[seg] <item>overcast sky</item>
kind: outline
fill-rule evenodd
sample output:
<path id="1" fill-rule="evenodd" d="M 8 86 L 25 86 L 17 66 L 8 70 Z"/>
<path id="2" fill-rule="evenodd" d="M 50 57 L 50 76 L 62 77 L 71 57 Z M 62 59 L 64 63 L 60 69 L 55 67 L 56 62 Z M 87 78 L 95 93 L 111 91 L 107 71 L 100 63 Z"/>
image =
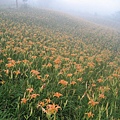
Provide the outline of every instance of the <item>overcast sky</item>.
<path id="1" fill-rule="evenodd" d="M 99 14 L 109 14 L 113 13 L 117 11 L 120 11 L 120 0 L 28 0 L 30 5 L 33 5 L 38 7 L 41 6 L 53 9 L 62 10 L 77 12 L 87 12 L 92 13 L 94 14 L 95 12 Z"/>
<path id="2" fill-rule="evenodd" d="M 120 0 L 28 0 L 28 4 L 35 7 L 42 7 L 58 10 L 69 12 L 75 12 L 77 13 L 82 12 L 86 12 L 94 14 L 94 13 L 106 15 L 104 14 L 111 14 L 117 11 L 120 11 Z M 11 3 L 14 4 L 16 0 L 0 0 L 0 4 L 4 3 L 9 4 Z M 18 0 L 19 3 L 23 2 L 21 1 L 23 0 Z"/>

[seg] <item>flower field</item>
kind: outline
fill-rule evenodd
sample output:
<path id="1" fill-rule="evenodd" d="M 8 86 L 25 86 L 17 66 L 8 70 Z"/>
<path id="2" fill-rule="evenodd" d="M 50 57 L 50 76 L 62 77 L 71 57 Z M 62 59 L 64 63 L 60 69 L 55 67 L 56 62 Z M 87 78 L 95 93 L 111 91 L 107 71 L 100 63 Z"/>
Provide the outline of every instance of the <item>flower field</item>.
<path id="1" fill-rule="evenodd" d="M 79 18 L 75 18 L 65 14 L 43 9 L 37 10 L 33 9 L 29 10 L 13 9 L 6 10 L 0 9 L 0 120 L 120 120 L 120 35 L 119 31 L 92 23 Z"/>

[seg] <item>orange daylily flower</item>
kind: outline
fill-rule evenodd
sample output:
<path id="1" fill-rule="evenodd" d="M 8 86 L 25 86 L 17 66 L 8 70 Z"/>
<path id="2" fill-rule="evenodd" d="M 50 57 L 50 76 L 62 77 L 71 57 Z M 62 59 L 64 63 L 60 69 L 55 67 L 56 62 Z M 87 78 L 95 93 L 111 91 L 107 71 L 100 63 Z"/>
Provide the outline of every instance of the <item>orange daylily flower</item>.
<path id="1" fill-rule="evenodd" d="M 98 104 L 99 104 L 99 102 L 95 102 L 93 99 L 89 99 L 91 100 L 87 103 L 90 104 L 92 106 L 94 106 Z"/>
<path id="2" fill-rule="evenodd" d="M 45 105 L 45 103 L 44 102 L 40 102 L 37 104 L 37 108 L 44 107 Z"/>
<path id="3" fill-rule="evenodd" d="M 77 84 L 75 83 L 77 82 L 73 81 L 69 83 L 72 85 Z"/>
<path id="4" fill-rule="evenodd" d="M 14 66 L 16 64 L 9 63 L 5 65 L 7 66 L 5 67 L 8 67 L 9 68 Z"/>
<path id="5" fill-rule="evenodd" d="M 24 64 L 29 63 L 29 61 L 25 59 L 26 60 L 22 60 L 22 61 Z"/>
<path id="6" fill-rule="evenodd" d="M 97 80 L 99 83 L 103 82 L 103 78 L 102 80 L 101 78 Z"/>
<path id="7" fill-rule="evenodd" d="M 26 98 L 22 98 L 21 101 L 21 103 L 26 104 L 27 100 Z"/>
<path id="8" fill-rule="evenodd" d="M 53 64 L 49 63 L 48 62 L 47 67 L 52 67 L 52 65 Z"/>
<path id="9" fill-rule="evenodd" d="M 71 59 L 67 58 L 64 58 L 65 61 L 69 61 Z"/>
<path id="10" fill-rule="evenodd" d="M 53 60 L 54 57 L 50 56 L 52 57 L 49 57 L 50 60 Z"/>
<path id="11" fill-rule="evenodd" d="M 92 87 L 96 87 L 96 84 L 94 83 L 92 83 Z"/>
<path id="12" fill-rule="evenodd" d="M 18 64 L 20 64 L 22 62 L 19 60 L 15 62 Z"/>
<path id="13" fill-rule="evenodd" d="M 119 75 L 115 73 L 111 75 L 114 77 L 119 77 Z"/>
<path id="14" fill-rule="evenodd" d="M 4 32 L 0 32 L 0 35 L 4 34 L 2 33 Z"/>
<path id="15" fill-rule="evenodd" d="M 72 75 L 72 73 L 70 73 L 66 75 L 68 76 L 66 77 L 71 77 Z"/>
<path id="16" fill-rule="evenodd" d="M 100 98 L 104 99 L 105 97 L 105 95 L 103 94 L 99 94 L 99 98 Z"/>
<path id="17" fill-rule="evenodd" d="M 9 74 L 9 70 L 8 69 L 3 71 L 7 74 Z"/>
<path id="18" fill-rule="evenodd" d="M 20 71 L 18 70 L 13 72 L 17 75 L 20 74 Z"/>
<path id="19" fill-rule="evenodd" d="M 82 78 L 80 78 L 76 79 L 80 82 L 82 81 Z"/>
<path id="20" fill-rule="evenodd" d="M 60 80 L 59 83 L 59 84 L 66 85 L 68 84 L 68 82 L 64 80 Z"/>
<path id="21" fill-rule="evenodd" d="M 101 86 L 97 89 L 103 93 L 106 91 L 109 91 L 111 89 L 107 86 Z"/>
<path id="22" fill-rule="evenodd" d="M 42 107 L 46 104 L 44 102 L 40 102 L 40 104 Z"/>
<path id="23" fill-rule="evenodd" d="M 88 64 L 87 64 L 90 68 L 94 68 L 95 66 L 96 65 L 92 62 L 88 62 Z"/>
<path id="24" fill-rule="evenodd" d="M 97 89 L 103 93 L 105 92 L 104 86 L 101 86 Z"/>
<path id="25" fill-rule="evenodd" d="M 47 104 L 51 102 L 50 98 L 46 99 L 45 100 Z"/>
<path id="26" fill-rule="evenodd" d="M 56 64 L 60 64 L 61 62 L 60 58 L 58 58 L 54 60 L 55 65 Z"/>
<path id="27" fill-rule="evenodd" d="M 53 104 L 49 104 L 46 106 L 46 110 L 43 108 L 42 107 L 43 112 L 47 113 L 45 114 L 50 114 L 51 115 L 56 113 L 57 111 L 58 113 L 58 109 L 62 108 L 61 107 L 57 105 Z"/>
<path id="28" fill-rule="evenodd" d="M 27 88 L 26 91 L 28 91 L 30 93 L 34 91 L 34 89 L 32 88 Z"/>
<path id="29" fill-rule="evenodd" d="M 36 70 L 31 70 L 31 73 L 37 76 L 38 75 L 41 73 Z"/>
<path id="30" fill-rule="evenodd" d="M 31 94 L 30 97 L 31 99 L 35 99 L 37 96 L 41 96 L 38 94 Z"/>
<path id="31" fill-rule="evenodd" d="M 9 60 L 9 63 L 11 63 L 15 65 L 16 61 L 15 63 L 15 60 Z"/>
<path id="32" fill-rule="evenodd" d="M 33 59 L 36 59 L 38 57 L 36 56 L 32 56 Z"/>
<path id="33" fill-rule="evenodd" d="M 49 74 L 46 74 L 45 77 L 48 78 L 49 76 Z"/>
<path id="34" fill-rule="evenodd" d="M 88 118 L 93 117 L 95 115 L 91 112 L 89 112 L 84 114 L 87 114 Z"/>
<path id="35" fill-rule="evenodd" d="M 2 61 L 4 60 L 0 60 L 0 63 L 4 62 Z"/>
<path id="36" fill-rule="evenodd" d="M 56 51 L 58 49 L 54 48 L 50 48 L 51 51 Z"/>
<path id="37" fill-rule="evenodd" d="M 58 75 L 62 75 L 63 73 L 61 70 L 58 74 Z"/>
<path id="38" fill-rule="evenodd" d="M 77 54 L 71 54 L 72 58 L 73 57 L 77 56 Z"/>
<path id="39" fill-rule="evenodd" d="M 40 81 L 41 77 L 40 75 L 39 75 L 37 75 L 37 79 L 39 79 Z"/>
<path id="40" fill-rule="evenodd" d="M 8 61 L 12 60 L 12 58 L 8 57 L 7 59 Z"/>
<path id="41" fill-rule="evenodd" d="M 58 98 L 61 96 L 63 96 L 61 93 L 57 92 L 52 96 L 54 96 Z"/>

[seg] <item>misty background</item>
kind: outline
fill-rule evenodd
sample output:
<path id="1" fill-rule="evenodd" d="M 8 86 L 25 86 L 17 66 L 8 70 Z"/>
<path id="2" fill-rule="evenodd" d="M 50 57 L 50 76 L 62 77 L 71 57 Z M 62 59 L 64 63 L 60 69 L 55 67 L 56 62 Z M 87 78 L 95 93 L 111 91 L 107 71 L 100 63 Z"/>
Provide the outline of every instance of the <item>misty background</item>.
<path id="1" fill-rule="evenodd" d="M 18 7 L 20 8 L 24 6 L 27 7 L 42 8 L 54 10 L 71 14 L 72 15 L 79 16 L 84 18 L 88 20 L 96 23 L 105 25 L 114 27 L 115 28 L 120 28 L 120 0 L 27 0 L 26 2 L 23 0 L 17 0 L 18 2 Z M 0 0 L 0 7 L 6 7 L 4 6 L 11 8 L 15 8 L 16 6 L 16 0 Z"/>
<path id="2" fill-rule="evenodd" d="M 120 11 L 120 0 L 27 0 L 27 4 L 30 6 L 39 8 L 42 7 L 52 9 L 68 12 L 77 12 L 75 13 L 83 12 L 95 14 L 106 15 L 106 14 L 108 15 L 113 14 L 118 11 Z M 15 5 L 16 1 L 17 0 L 0 0 L 0 5 L 10 5 L 11 7 Z M 18 0 L 19 5 L 21 6 L 24 2 L 23 1 L 25 0 Z"/>

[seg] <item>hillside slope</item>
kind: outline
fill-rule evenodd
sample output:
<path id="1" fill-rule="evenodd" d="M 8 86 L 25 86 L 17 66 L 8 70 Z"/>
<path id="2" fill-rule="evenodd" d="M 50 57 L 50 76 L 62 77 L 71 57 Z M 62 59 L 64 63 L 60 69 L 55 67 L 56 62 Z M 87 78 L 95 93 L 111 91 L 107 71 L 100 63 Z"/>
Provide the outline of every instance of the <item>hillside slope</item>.
<path id="1" fill-rule="evenodd" d="M 107 49 L 111 49 L 117 51 L 119 51 L 116 49 L 120 49 L 119 45 L 120 41 L 119 39 L 120 37 L 120 33 L 117 31 L 108 27 L 101 26 L 85 20 L 81 18 L 81 19 L 70 16 L 63 13 L 60 13 L 48 10 L 41 9 L 35 10 L 31 10 L 29 9 L 24 11 L 20 10 L 21 11 L 17 10 L 15 11 L 13 10 L 7 11 L 7 15 L 9 13 L 9 19 L 14 20 L 17 22 L 22 22 L 27 24 L 31 24 L 33 23 L 37 26 L 47 29 L 48 29 L 55 33 L 60 32 L 58 33 L 69 35 L 76 39 L 78 39 L 82 40 L 86 43 L 91 45 L 96 43 L 100 45 L 100 46 L 104 48 L 105 46 Z M 18 16 L 17 18 L 13 16 Z M 8 15 L 7 16 L 4 15 L 6 18 Z M 19 13 L 23 12 L 22 13 L 22 14 Z M 109 41 L 109 45 L 108 43 Z"/>
<path id="2" fill-rule="evenodd" d="M 119 120 L 120 118 L 119 104 L 120 98 L 120 90 L 119 92 L 120 84 L 119 82 L 120 78 L 120 36 L 119 32 L 112 29 L 89 22 L 81 18 L 77 18 L 61 13 L 49 10 L 39 9 L 0 9 L 0 119 L 3 120 L 69 120 L 85 120 L 89 119 L 98 120 Z"/>

